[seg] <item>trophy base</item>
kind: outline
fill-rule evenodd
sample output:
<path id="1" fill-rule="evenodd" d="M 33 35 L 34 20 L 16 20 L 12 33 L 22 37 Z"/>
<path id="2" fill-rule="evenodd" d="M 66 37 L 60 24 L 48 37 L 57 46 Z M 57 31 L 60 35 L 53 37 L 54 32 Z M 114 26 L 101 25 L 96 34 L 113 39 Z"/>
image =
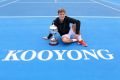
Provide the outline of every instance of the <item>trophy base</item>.
<path id="1" fill-rule="evenodd" d="M 54 46 L 58 45 L 58 43 L 54 44 L 49 43 L 49 45 Z"/>
<path id="2" fill-rule="evenodd" d="M 58 45 L 58 40 L 55 38 L 51 38 L 49 44 L 49 45 L 53 46 Z"/>

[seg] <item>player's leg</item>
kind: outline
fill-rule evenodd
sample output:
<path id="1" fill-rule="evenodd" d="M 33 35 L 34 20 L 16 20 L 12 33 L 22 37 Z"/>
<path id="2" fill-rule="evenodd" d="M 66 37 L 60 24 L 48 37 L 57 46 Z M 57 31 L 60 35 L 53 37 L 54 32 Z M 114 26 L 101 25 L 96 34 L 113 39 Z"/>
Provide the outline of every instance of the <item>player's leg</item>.
<path id="1" fill-rule="evenodd" d="M 75 34 L 74 37 L 74 38 L 78 40 L 78 44 L 80 44 L 86 47 L 87 45 L 84 40 L 83 40 L 81 36 L 80 32 L 79 30 L 79 34 Z M 76 31 L 76 24 L 73 24 L 72 27 L 73 32 L 75 33 Z"/>
<path id="2" fill-rule="evenodd" d="M 76 39 L 70 39 L 70 35 L 68 34 L 66 34 L 62 36 L 62 42 L 66 43 L 70 43 L 75 42 L 78 40 Z"/>

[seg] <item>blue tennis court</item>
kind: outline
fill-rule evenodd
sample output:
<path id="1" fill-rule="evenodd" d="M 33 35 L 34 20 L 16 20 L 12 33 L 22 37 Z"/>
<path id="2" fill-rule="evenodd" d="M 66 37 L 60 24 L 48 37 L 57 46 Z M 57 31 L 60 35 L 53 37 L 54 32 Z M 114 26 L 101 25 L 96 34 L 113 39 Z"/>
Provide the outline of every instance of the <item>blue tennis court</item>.
<path id="1" fill-rule="evenodd" d="M 120 78 L 119 74 L 120 72 L 120 46 L 119 42 L 120 38 L 120 1 L 118 0 L 55 0 L 4 0 L 0 0 L 0 80 L 115 80 Z M 47 36 L 49 33 L 49 27 L 54 19 L 55 19 L 57 15 L 57 11 L 59 8 L 63 8 L 67 11 L 67 15 L 80 20 L 81 22 L 81 30 L 82 36 L 87 43 L 89 47 L 84 47 L 75 43 L 69 44 L 65 44 L 60 41 L 62 40 L 59 40 L 59 44 L 56 46 L 50 46 L 49 44 L 49 40 L 43 40 L 42 38 L 43 36 Z M 17 56 L 20 60 L 18 61 L 12 61 L 12 57 L 11 56 L 11 61 L 4 61 L 2 60 L 6 57 L 10 50 L 21 50 L 25 51 L 28 50 L 33 50 L 37 52 L 41 51 L 42 50 L 61 50 L 59 51 L 66 50 L 79 50 L 82 54 L 82 50 L 90 51 L 91 53 L 93 49 L 95 52 L 99 50 L 110 50 L 109 54 L 113 54 L 114 58 L 114 59 L 110 60 L 106 60 L 99 57 L 99 59 L 98 60 L 93 57 L 89 55 L 89 60 L 85 60 L 84 57 L 86 56 L 82 56 L 82 59 L 78 60 L 70 60 L 64 53 L 64 56 L 63 56 L 65 60 L 56 60 L 57 57 L 55 53 L 52 55 L 54 55 L 52 59 L 48 61 L 41 61 L 36 58 L 34 60 L 28 61 L 23 61 L 20 57 L 22 53 L 21 52 L 16 54 Z M 25 58 L 29 59 L 31 55 L 31 52 L 29 52 Z M 73 52 L 73 58 L 77 57 L 77 53 Z M 105 57 L 109 57 L 106 55 L 106 52 L 104 52 Z M 47 56 L 47 52 L 44 56 L 44 58 Z"/>

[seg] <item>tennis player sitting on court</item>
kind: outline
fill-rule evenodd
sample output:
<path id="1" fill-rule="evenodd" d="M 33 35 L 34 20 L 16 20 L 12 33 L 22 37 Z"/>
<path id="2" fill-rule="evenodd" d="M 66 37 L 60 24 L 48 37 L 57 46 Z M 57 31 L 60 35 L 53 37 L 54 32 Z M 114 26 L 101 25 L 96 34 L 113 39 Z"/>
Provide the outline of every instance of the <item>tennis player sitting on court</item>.
<path id="1" fill-rule="evenodd" d="M 65 12 L 66 13 L 64 9 L 59 9 L 58 12 L 58 16 L 60 16 L 56 18 L 53 22 L 54 25 L 58 28 L 58 32 L 60 35 L 63 42 L 66 43 L 78 42 L 78 44 L 82 44 L 81 45 L 86 47 L 87 45 L 82 38 L 80 32 L 80 24 L 81 24 L 79 20 L 74 19 L 67 16 L 66 16 Z M 52 34 L 50 34 L 46 37 L 43 37 L 43 39 L 47 39 L 46 40 L 51 38 L 52 36 Z M 71 39 L 71 36 L 73 36 L 75 37 Z M 73 25 L 70 25 L 71 24 Z"/>

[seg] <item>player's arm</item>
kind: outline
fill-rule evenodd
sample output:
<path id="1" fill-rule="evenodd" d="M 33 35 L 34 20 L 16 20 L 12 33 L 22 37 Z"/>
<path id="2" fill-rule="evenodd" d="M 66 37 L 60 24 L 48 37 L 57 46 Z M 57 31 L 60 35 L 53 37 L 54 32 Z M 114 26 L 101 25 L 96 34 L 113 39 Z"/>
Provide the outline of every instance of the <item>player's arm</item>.
<path id="1" fill-rule="evenodd" d="M 47 40 L 51 38 L 53 36 L 50 32 L 49 35 L 45 37 L 42 38 L 46 40 Z M 58 26 L 57 25 L 57 17 L 54 21 L 53 19 L 52 25 Z"/>
<path id="2" fill-rule="evenodd" d="M 49 36 L 41 37 L 46 40 L 47 40 L 51 38 L 52 36 L 52 34 L 47 35 Z"/>

